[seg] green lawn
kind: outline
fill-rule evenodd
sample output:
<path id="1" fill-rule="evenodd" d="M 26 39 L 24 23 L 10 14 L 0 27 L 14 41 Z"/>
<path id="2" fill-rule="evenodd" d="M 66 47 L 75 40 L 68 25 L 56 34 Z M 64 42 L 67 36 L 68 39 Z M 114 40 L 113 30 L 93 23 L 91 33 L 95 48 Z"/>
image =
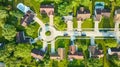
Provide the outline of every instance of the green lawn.
<path id="1" fill-rule="evenodd" d="M 82 26 L 82 28 L 94 28 L 94 21 L 93 23 L 92 19 L 85 19 L 87 20 L 83 21 Z"/>
<path id="2" fill-rule="evenodd" d="M 104 18 L 104 16 L 99 24 L 99 28 L 114 28 L 114 23 L 110 21 L 113 21 L 109 18 Z"/>
<path id="3" fill-rule="evenodd" d="M 73 28 L 77 28 L 77 18 L 75 17 L 73 17 Z"/>

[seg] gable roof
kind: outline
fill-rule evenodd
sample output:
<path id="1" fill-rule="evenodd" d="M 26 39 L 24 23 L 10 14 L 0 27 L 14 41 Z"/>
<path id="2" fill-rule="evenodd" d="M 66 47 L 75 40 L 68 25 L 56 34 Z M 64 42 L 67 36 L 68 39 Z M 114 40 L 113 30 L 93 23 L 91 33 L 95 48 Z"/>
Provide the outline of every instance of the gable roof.
<path id="1" fill-rule="evenodd" d="M 23 26 L 27 26 L 28 25 L 33 21 L 34 15 L 31 11 L 27 11 L 27 12 L 23 17 L 21 20 L 21 25 Z"/>
<path id="2" fill-rule="evenodd" d="M 42 60 L 44 58 L 44 54 L 45 54 L 42 50 L 34 49 L 32 49 L 31 54 L 32 57 Z"/>
<path id="3" fill-rule="evenodd" d="M 90 46 L 92 45 L 89 46 L 89 51 L 91 55 L 91 57 L 100 57 L 97 55 L 99 55 L 103 54 L 101 50 L 97 49 L 97 46 L 92 46 L 94 45 Z"/>
<path id="4" fill-rule="evenodd" d="M 90 10 L 83 8 L 85 7 L 80 7 L 80 9 L 76 12 L 79 14 L 90 14 Z"/>
<path id="5" fill-rule="evenodd" d="M 40 50 L 36 49 L 32 49 L 32 51 L 31 52 L 38 55 L 43 56 L 44 56 L 44 52 Z"/>
<path id="6" fill-rule="evenodd" d="M 17 32 L 16 38 L 16 42 L 19 43 L 29 43 L 30 42 L 30 38 L 26 38 L 23 31 L 21 32 Z"/>
<path id="7" fill-rule="evenodd" d="M 40 5 L 40 8 L 54 8 L 54 5 Z"/>
<path id="8" fill-rule="evenodd" d="M 80 20 L 84 20 L 88 18 L 90 18 L 90 10 L 83 8 L 85 7 L 80 7 L 80 8 L 77 12 L 77 19 Z"/>
<path id="9" fill-rule="evenodd" d="M 43 14 L 47 14 L 49 17 L 49 15 L 53 15 L 54 13 L 54 5 L 41 5 L 40 8 L 40 13 Z"/>

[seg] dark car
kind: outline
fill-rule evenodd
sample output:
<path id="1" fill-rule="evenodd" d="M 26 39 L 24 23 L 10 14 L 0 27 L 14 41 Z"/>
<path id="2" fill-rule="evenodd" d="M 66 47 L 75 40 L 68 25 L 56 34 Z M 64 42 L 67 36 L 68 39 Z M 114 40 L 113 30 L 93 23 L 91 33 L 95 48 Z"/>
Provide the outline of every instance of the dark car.
<path id="1" fill-rule="evenodd" d="M 85 32 L 81 32 L 81 36 L 86 36 L 86 33 Z"/>

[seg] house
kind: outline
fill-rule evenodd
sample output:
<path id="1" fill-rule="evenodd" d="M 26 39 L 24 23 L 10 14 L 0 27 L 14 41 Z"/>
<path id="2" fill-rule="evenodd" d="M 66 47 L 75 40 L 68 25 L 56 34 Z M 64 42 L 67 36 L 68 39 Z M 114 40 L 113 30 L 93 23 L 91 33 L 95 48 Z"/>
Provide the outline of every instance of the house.
<path id="1" fill-rule="evenodd" d="M 106 8 L 108 9 L 101 9 L 103 10 L 99 9 L 96 9 L 95 12 L 95 16 L 94 20 L 96 21 L 100 21 L 102 17 L 102 16 L 106 18 L 109 18 L 110 16 L 110 9 Z"/>
<path id="2" fill-rule="evenodd" d="M 24 13 L 28 13 L 26 12 L 30 10 L 31 9 L 22 3 L 19 3 L 17 6 L 18 9 Z"/>
<path id="3" fill-rule="evenodd" d="M 6 63 L 0 62 L 0 67 L 6 67 L 5 64 Z"/>
<path id="4" fill-rule="evenodd" d="M 42 59 L 44 58 L 44 54 L 45 54 L 42 50 L 34 49 L 32 49 L 31 54 L 31 56 L 37 59 L 43 60 Z"/>
<path id="5" fill-rule="evenodd" d="M 104 4 L 104 2 L 95 2 L 95 9 L 104 9 L 105 2 Z"/>
<path id="6" fill-rule="evenodd" d="M 69 48 L 69 52 L 68 57 L 70 59 L 83 59 L 84 57 L 83 58 L 83 53 L 81 52 L 77 52 L 76 49 L 77 47 L 73 45 L 72 44 Z"/>
<path id="7" fill-rule="evenodd" d="M 33 21 L 34 15 L 32 11 L 28 10 L 26 14 L 25 14 L 21 20 L 21 25 L 25 27 L 31 23 Z"/>
<path id="8" fill-rule="evenodd" d="M 102 17 L 101 12 L 101 10 L 100 9 L 96 9 L 95 11 L 95 15 L 94 20 L 96 21 L 100 21 Z"/>
<path id="9" fill-rule="evenodd" d="M 95 13 L 94 20 L 96 21 L 100 21 L 102 18 L 102 16 L 106 18 L 109 18 L 110 16 L 110 9 L 104 7 L 105 3 L 104 5 L 104 2 L 95 2 L 95 8 L 94 13 L 95 11 L 94 15 Z"/>
<path id="10" fill-rule="evenodd" d="M 116 9 L 118 10 L 115 10 L 115 18 L 114 16 L 115 21 L 120 21 L 120 9 Z"/>
<path id="11" fill-rule="evenodd" d="M 102 16 L 107 17 L 105 18 L 109 18 L 111 13 L 110 14 L 110 9 L 106 8 L 107 9 L 103 9 L 102 12 Z"/>
<path id="12" fill-rule="evenodd" d="M 103 53 L 103 51 L 98 49 L 97 46 L 93 45 L 90 45 L 88 50 L 89 52 L 90 59 L 91 57 L 96 58 L 100 58 L 104 56 Z"/>
<path id="13" fill-rule="evenodd" d="M 119 46 L 117 47 L 111 48 L 108 50 L 108 54 L 111 55 L 117 55 L 120 60 L 120 47 Z"/>
<path id="14" fill-rule="evenodd" d="M 51 54 L 50 57 L 50 59 L 60 60 L 60 56 L 57 54 Z"/>
<path id="15" fill-rule="evenodd" d="M 54 5 L 41 5 L 40 8 L 40 13 L 43 14 L 47 14 L 49 17 L 49 15 L 53 15 L 54 13 Z"/>
<path id="16" fill-rule="evenodd" d="M 77 20 L 81 20 L 82 21 L 88 18 L 90 18 L 90 11 L 89 10 L 84 8 L 85 7 L 80 7 L 80 8 L 77 12 Z"/>
<path id="17" fill-rule="evenodd" d="M 63 60 L 65 57 L 65 48 L 58 48 L 58 54 L 52 54 L 50 55 L 50 59 Z"/>
<path id="18" fill-rule="evenodd" d="M 19 43 L 30 43 L 31 39 L 31 38 L 25 36 L 24 32 L 22 30 L 21 32 L 17 32 L 16 38 L 16 42 Z"/>

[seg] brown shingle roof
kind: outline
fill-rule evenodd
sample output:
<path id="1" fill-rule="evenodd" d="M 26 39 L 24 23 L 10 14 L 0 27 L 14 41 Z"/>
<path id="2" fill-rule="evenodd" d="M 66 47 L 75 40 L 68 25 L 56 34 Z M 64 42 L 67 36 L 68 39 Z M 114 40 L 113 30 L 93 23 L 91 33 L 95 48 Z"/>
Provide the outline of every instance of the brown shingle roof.
<path id="1" fill-rule="evenodd" d="M 77 52 L 74 54 L 69 54 L 68 57 L 70 59 L 83 59 L 84 57 L 82 52 Z"/>
<path id="2" fill-rule="evenodd" d="M 90 11 L 86 9 L 83 8 L 85 7 L 80 7 L 80 8 L 77 12 L 77 19 L 80 20 L 84 20 L 88 18 L 90 18 Z"/>
<path id="3" fill-rule="evenodd" d="M 16 42 L 19 43 L 29 43 L 30 42 L 30 38 L 26 38 L 23 31 L 19 32 L 17 32 L 16 38 Z"/>
<path id="4" fill-rule="evenodd" d="M 102 53 L 103 55 L 102 50 L 97 49 L 97 47 L 95 46 L 89 46 L 89 52 L 90 52 L 92 57 L 99 57 L 97 58 L 102 57 Z"/>
<path id="5" fill-rule="evenodd" d="M 64 60 L 65 54 L 65 49 L 63 48 L 58 48 L 58 54 L 62 60 L 63 58 Z"/>
<path id="6" fill-rule="evenodd" d="M 21 25 L 25 27 L 26 26 L 28 25 L 33 21 L 34 15 L 31 11 L 27 11 L 27 12 L 23 17 L 21 20 Z"/>
<path id="7" fill-rule="evenodd" d="M 41 4 L 40 9 L 41 14 L 47 14 L 49 17 L 49 15 L 53 15 L 54 13 L 54 6 L 52 5 L 42 5 Z"/>
<path id="8" fill-rule="evenodd" d="M 95 20 L 96 21 L 100 21 L 103 15 L 105 18 L 109 18 L 110 16 L 110 9 L 106 9 L 100 10 L 102 9 L 96 9 L 96 13 L 94 21 Z"/>
<path id="9" fill-rule="evenodd" d="M 70 51 L 71 54 L 75 54 L 76 50 L 76 46 L 72 45 L 69 47 Z"/>
<path id="10" fill-rule="evenodd" d="M 35 57 L 33 58 L 37 58 L 41 60 L 42 60 L 44 56 L 44 52 L 40 50 L 36 49 L 32 49 L 31 54 L 31 56 Z"/>
<path id="11" fill-rule="evenodd" d="M 61 60 L 65 58 L 65 49 L 63 48 L 58 48 L 58 54 L 52 54 L 50 55 L 50 59 L 52 59 Z"/>

